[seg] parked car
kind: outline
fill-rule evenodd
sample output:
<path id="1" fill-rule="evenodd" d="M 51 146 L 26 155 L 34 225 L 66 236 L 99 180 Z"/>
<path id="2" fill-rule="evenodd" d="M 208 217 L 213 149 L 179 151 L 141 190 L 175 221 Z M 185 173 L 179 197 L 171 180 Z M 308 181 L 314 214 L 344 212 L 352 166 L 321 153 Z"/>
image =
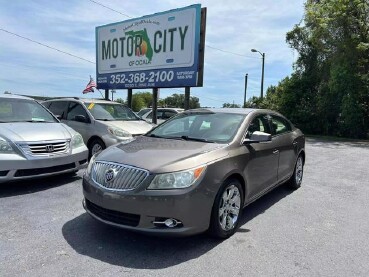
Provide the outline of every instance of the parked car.
<path id="1" fill-rule="evenodd" d="M 82 134 L 83 139 L 89 150 L 90 157 L 99 152 L 107 147 L 122 141 L 127 141 L 131 139 L 135 136 L 144 134 L 152 129 L 153 125 L 146 122 L 141 119 L 129 108 L 119 103 L 105 100 L 72 98 L 64 98 L 60 99 L 56 99 L 43 102 L 43 105 L 46 107 L 64 123 Z"/>
<path id="2" fill-rule="evenodd" d="M 144 108 L 142 109 L 138 112 L 137 113 L 138 116 L 141 117 L 145 114 L 149 112 L 150 110 L 151 112 L 151 108 Z"/>
<path id="3" fill-rule="evenodd" d="M 127 144 L 118 144 L 93 157 L 90 162 L 83 180 L 84 207 L 88 213 L 101 222 L 127 229 L 150 233 L 164 233 L 168 235 L 190 235 L 208 230 L 216 237 L 227 238 L 234 233 L 239 223 L 243 208 L 277 186 L 286 182 L 295 189 L 301 186 L 305 156 L 305 139 L 303 133 L 279 113 L 268 110 L 250 109 L 197 109 L 184 112 L 158 126 L 144 136 L 139 137 Z"/>
<path id="4" fill-rule="evenodd" d="M 157 124 L 160 124 L 164 122 L 170 118 L 178 114 L 179 113 L 184 111 L 184 109 L 178 108 L 157 108 Z M 141 118 L 149 122 L 152 122 L 152 109 L 150 109 L 141 115 L 140 114 L 141 110 L 138 114 Z"/>
<path id="5" fill-rule="evenodd" d="M 84 143 L 81 135 L 69 127 L 61 123 L 45 108 L 33 99 L 21 96 L 5 94 L 0 96 L 0 184 L 9 181 L 40 177 L 63 173 L 76 172 L 82 165 L 87 163 L 88 154 L 88 150 Z"/>

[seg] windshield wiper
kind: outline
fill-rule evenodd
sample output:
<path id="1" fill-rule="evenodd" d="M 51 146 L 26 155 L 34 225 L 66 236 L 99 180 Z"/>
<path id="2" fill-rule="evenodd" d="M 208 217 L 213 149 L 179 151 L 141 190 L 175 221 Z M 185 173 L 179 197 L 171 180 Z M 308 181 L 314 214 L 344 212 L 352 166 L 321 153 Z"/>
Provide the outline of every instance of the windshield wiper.
<path id="1" fill-rule="evenodd" d="M 215 143 L 212 141 L 210 141 L 206 139 L 202 138 L 188 137 L 190 136 L 184 135 L 180 137 L 182 138 L 180 139 L 191 141 L 196 141 L 210 143 Z"/>
<path id="2" fill-rule="evenodd" d="M 114 121 L 112 119 L 108 119 L 104 118 L 106 119 L 96 118 L 96 120 L 105 121 Z"/>

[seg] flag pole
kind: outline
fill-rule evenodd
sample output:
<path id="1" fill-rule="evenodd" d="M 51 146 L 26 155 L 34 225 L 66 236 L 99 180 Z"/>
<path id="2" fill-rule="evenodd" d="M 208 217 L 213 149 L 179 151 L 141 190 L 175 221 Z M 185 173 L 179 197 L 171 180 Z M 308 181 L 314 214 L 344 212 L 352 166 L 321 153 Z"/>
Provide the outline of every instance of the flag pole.
<path id="1" fill-rule="evenodd" d="M 96 88 L 96 90 L 98 90 L 102 97 L 103 99 L 104 97 L 100 90 Z"/>

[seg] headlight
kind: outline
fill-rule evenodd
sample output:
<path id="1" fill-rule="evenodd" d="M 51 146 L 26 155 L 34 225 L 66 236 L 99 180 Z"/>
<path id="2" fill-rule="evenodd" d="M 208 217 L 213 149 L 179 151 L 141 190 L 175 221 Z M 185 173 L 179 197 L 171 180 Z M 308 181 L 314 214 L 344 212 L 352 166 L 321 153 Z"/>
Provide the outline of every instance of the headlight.
<path id="1" fill-rule="evenodd" d="M 115 136 L 123 138 L 130 138 L 133 136 L 130 133 L 119 128 L 115 127 L 108 127 L 108 129 L 109 133 L 110 133 Z"/>
<path id="2" fill-rule="evenodd" d="M 92 156 L 87 167 L 86 172 L 87 175 L 90 175 L 95 161 L 96 159 L 97 154 L 96 154 Z"/>
<path id="3" fill-rule="evenodd" d="M 202 166 L 197 168 L 189 170 L 177 172 L 161 174 L 156 175 L 147 189 L 154 189 L 152 190 L 161 189 L 169 189 L 186 188 L 192 185 L 198 180 L 205 170 L 207 166 Z"/>
<path id="4" fill-rule="evenodd" d="M 14 151 L 12 147 L 7 141 L 2 138 L 0 138 L 0 154 L 10 154 L 14 153 Z"/>
<path id="5" fill-rule="evenodd" d="M 84 145 L 84 143 L 83 139 L 81 135 L 77 133 L 78 134 L 76 134 L 72 137 L 71 146 L 72 144 L 72 149 L 74 149 L 80 147 Z"/>

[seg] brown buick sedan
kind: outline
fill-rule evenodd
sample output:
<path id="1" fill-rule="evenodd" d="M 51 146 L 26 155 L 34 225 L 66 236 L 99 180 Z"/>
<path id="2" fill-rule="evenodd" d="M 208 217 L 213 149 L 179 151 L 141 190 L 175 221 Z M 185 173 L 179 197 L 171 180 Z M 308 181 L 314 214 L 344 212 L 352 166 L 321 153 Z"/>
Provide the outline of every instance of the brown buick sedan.
<path id="1" fill-rule="evenodd" d="M 130 142 L 118 144 L 110 147 L 91 159 L 83 179 L 84 207 L 91 216 L 104 223 L 127 229 L 151 233 L 163 233 L 169 235 L 190 235 L 206 231 L 219 238 L 226 238 L 232 235 L 237 228 L 243 208 L 280 184 L 286 183 L 295 189 L 301 186 L 305 156 L 305 139 L 303 133 L 279 113 L 268 110 L 252 109 L 197 109 L 187 111 L 180 114 L 152 130 L 143 136 L 133 138 Z"/>

